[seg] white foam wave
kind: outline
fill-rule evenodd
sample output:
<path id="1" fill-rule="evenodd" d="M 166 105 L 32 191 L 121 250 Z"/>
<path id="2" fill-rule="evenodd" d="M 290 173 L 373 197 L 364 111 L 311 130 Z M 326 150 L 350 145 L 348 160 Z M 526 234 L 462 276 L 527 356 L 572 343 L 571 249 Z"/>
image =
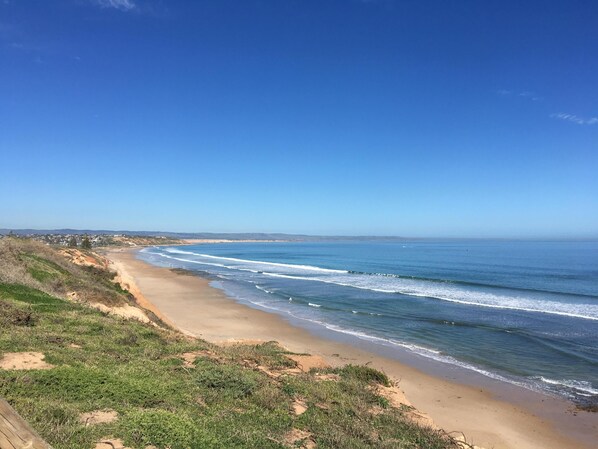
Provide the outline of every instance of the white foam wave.
<path id="1" fill-rule="evenodd" d="M 312 307 L 319 308 L 321 307 L 321 305 L 313 303 L 308 303 L 308 305 Z"/>
<path id="2" fill-rule="evenodd" d="M 255 285 L 256 288 L 260 290 L 266 292 L 264 293 L 272 294 L 273 292 L 269 290 L 268 290 L 265 288 L 258 285 Z"/>
<path id="3" fill-rule="evenodd" d="M 598 304 L 578 303 L 568 303 L 537 298 L 490 293 L 473 289 L 469 290 L 453 285 L 445 285 L 427 281 L 404 279 L 384 278 L 384 282 L 372 282 L 367 275 L 350 275 L 342 277 L 331 277 L 325 278 L 298 276 L 264 272 L 262 274 L 273 277 L 320 282 L 384 293 L 396 293 L 408 296 L 423 297 L 471 306 L 475 306 L 498 309 L 504 309 L 558 315 L 593 320 L 598 320 Z M 381 284 L 386 284 L 385 288 L 379 288 Z"/>
<path id="4" fill-rule="evenodd" d="M 193 256 L 186 258 L 178 258 L 162 253 L 162 256 L 180 261 L 254 273 L 273 277 L 304 281 L 319 282 L 383 293 L 398 294 L 414 297 L 430 298 L 468 306 L 549 314 L 592 320 L 598 320 L 598 303 L 591 303 L 581 300 L 569 301 L 560 297 L 551 300 L 551 294 L 524 294 L 515 290 L 496 288 L 492 290 L 454 284 L 387 276 L 373 276 L 366 274 L 311 266 L 247 260 L 243 259 L 215 256 L 171 248 L 166 248 L 167 253 Z"/>
<path id="5" fill-rule="evenodd" d="M 588 396 L 598 395 L 598 389 L 594 388 L 591 383 L 586 381 L 570 380 L 556 380 L 539 376 L 538 379 L 545 383 L 558 386 L 570 388 L 576 390 L 581 394 L 586 393 L 585 395 Z"/>
<path id="6" fill-rule="evenodd" d="M 325 273 L 341 273 L 345 274 L 349 271 L 331 269 L 308 265 L 294 264 L 288 264 L 284 263 L 250 260 L 228 257 L 211 255 L 180 250 L 173 248 L 168 248 L 164 251 L 171 253 L 186 254 L 204 258 L 221 260 L 246 264 L 247 263 L 274 267 L 278 267 Z"/>

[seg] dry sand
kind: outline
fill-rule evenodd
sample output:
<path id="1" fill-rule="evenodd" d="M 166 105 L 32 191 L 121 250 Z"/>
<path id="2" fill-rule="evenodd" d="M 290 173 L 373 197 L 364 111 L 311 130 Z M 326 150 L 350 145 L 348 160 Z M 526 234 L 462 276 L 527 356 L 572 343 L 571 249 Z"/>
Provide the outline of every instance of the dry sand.
<path id="1" fill-rule="evenodd" d="M 106 410 L 98 410 L 84 413 L 79 416 L 79 421 L 86 426 L 109 423 L 116 421 L 118 418 L 118 412 L 110 409 Z"/>
<path id="2" fill-rule="evenodd" d="M 31 370 L 50 369 L 54 366 L 44 361 L 45 355 L 39 352 L 15 352 L 13 353 L 4 353 L 0 359 L 0 369 L 9 370 Z"/>
<path id="3" fill-rule="evenodd" d="M 499 399 L 485 389 L 462 384 L 427 374 L 397 361 L 364 351 L 347 344 L 328 340 L 292 325 L 280 316 L 254 309 L 236 302 L 217 289 L 209 286 L 209 281 L 199 277 L 178 274 L 166 268 L 155 267 L 138 260 L 131 250 L 111 250 L 107 255 L 132 290 L 143 296 L 144 306 L 184 332 L 215 343 L 227 343 L 239 341 L 277 341 L 293 352 L 315 354 L 334 366 L 345 363 L 366 363 L 383 371 L 394 379 L 400 379 L 400 388 L 410 403 L 433 420 L 435 425 L 447 431 L 463 432 L 470 443 L 490 449 L 549 449 L 594 448 L 598 437 L 598 414 L 579 412 L 575 415 L 567 409 L 567 403 L 561 400 L 534 395 L 536 404 L 519 405 Z M 530 393 L 520 391 L 523 396 Z"/>

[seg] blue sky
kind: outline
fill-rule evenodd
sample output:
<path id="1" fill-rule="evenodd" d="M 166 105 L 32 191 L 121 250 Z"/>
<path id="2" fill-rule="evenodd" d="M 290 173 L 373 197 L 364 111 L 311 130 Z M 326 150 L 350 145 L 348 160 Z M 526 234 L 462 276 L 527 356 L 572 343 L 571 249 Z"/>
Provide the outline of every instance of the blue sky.
<path id="1" fill-rule="evenodd" d="M 239 0 L 179 1 L 151 0 L 0 0 L 0 227 L 77 228 L 149 230 L 473 237 L 598 237 L 598 3 L 594 1 L 552 1 Z"/>

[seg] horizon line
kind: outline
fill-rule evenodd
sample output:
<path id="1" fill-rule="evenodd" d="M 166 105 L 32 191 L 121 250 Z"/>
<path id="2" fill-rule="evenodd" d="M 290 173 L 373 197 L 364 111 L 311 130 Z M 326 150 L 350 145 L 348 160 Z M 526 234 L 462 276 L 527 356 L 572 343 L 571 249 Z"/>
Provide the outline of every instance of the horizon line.
<path id="1" fill-rule="evenodd" d="M 431 236 L 427 237 L 392 235 L 360 234 L 315 234 L 280 232 L 214 232 L 194 231 L 190 232 L 174 231 L 158 231 L 94 229 L 58 228 L 53 229 L 35 228 L 0 228 L 0 235 L 7 235 L 11 232 L 18 234 L 115 234 L 177 237 L 181 239 L 206 238 L 223 239 L 234 237 L 238 239 L 253 240 L 263 239 L 272 240 L 285 240 L 284 237 L 290 237 L 297 241 L 304 239 L 323 239 L 338 240 L 345 239 L 356 240 L 360 239 L 383 240 L 495 240 L 569 240 L 575 241 L 598 240 L 598 235 L 594 236 L 540 236 L 536 237 L 524 236 L 493 236 L 483 237 L 461 236 Z"/>

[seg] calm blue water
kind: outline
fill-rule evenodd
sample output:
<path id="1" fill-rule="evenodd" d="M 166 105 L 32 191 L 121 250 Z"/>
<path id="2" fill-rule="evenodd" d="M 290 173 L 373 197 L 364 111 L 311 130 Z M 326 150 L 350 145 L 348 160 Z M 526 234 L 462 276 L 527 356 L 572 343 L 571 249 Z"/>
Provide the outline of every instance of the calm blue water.
<path id="1" fill-rule="evenodd" d="M 244 243 L 148 248 L 139 253 L 141 258 L 154 264 L 204 271 L 220 278 L 223 288 L 236 297 L 268 309 L 380 344 L 406 348 L 425 357 L 461 366 L 495 378 L 563 395 L 585 402 L 598 402 L 598 242 L 482 241 L 412 241 L 390 242 L 325 242 L 327 243 Z"/>

